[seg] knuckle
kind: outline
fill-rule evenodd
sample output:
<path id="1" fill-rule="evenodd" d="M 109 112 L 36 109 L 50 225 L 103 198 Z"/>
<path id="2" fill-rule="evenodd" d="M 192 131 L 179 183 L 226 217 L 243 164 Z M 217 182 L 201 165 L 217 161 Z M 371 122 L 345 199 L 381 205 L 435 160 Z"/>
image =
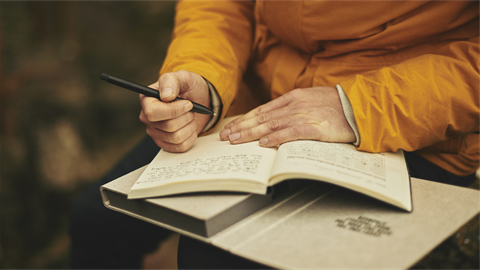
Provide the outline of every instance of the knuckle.
<path id="1" fill-rule="evenodd" d="M 161 125 L 161 129 L 167 132 L 172 132 L 176 131 L 177 127 L 176 129 L 175 121 L 163 121 Z"/>
<path id="2" fill-rule="evenodd" d="M 268 144 L 271 145 L 276 145 L 280 144 L 284 142 L 282 138 L 281 132 L 277 132 L 270 134 L 268 137 Z"/>
<path id="3" fill-rule="evenodd" d="M 181 111 L 179 107 L 177 106 L 171 106 L 169 112 L 170 117 L 173 118 L 178 117 L 181 113 Z"/>
<path id="4" fill-rule="evenodd" d="M 183 136 L 181 132 L 174 132 L 170 134 L 171 140 L 170 142 L 176 144 L 178 144 L 183 143 L 184 139 L 183 141 Z"/>
<path id="5" fill-rule="evenodd" d="M 266 114 L 262 113 L 263 114 L 259 114 L 257 119 L 259 123 L 264 123 L 269 120 L 268 119 L 268 118 Z"/>
<path id="6" fill-rule="evenodd" d="M 272 130 L 277 130 L 279 129 L 281 125 L 280 120 L 276 119 L 274 119 L 268 122 L 268 127 Z"/>
<path id="7" fill-rule="evenodd" d="M 258 116 L 263 114 L 265 110 L 265 105 L 260 105 L 262 106 L 257 107 L 256 111 L 256 115 Z"/>
<path id="8" fill-rule="evenodd" d="M 242 131 L 243 135 L 242 137 L 246 137 L 249 138 L 253 136 L 253 130 L 251 129 L 246 129 L 248 130 L 244 130 L 243 133 Z"/>
<path id="9" fill-rule="evenodd" d="M 143 110 L 142 111 L 139 115 L 139 119 L 142 123 L 146 124 L 146 121 L 145 116 Z"/>
<path id="10" fill-rule="evenodd" d="M 190 148 L 190 144 L 189 146 L 188 142 L 184 141 L 186 142 L 183 142 L 177 145 L 177 147 L 176 147 L 178 152 L 185 152 L 189 150 Z"/>
<path id="11" fill-rule="evenodd" d="M 144 112 L 146 120 L 149 120 L 147 121 L 151 122 L 155 121 L 156 116 L 155 111 L 151 106 L 147 106 L 149 107 L 144 108 Z"/>

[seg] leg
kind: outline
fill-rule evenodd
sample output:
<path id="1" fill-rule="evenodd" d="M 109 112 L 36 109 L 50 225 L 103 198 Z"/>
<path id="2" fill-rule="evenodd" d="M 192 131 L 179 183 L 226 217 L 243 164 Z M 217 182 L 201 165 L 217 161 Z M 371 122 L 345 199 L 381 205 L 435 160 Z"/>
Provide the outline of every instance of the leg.
<path id="1" fill-rule="evenodd" d="M 412 152 L 404 152 L 407 164 L 409 169 L 410 175 L 412 177 L 448 184 L 466 187 L 473 183 L 475 180 L 475 174 L 463 177 L 457 176 L 439 167 L 425 159 L 416 154 Z"/>
<path id="2" fill-rule="evenodd" d="M 263 265 L 248 260 L 235 255 L 216 247 L 182 235 L 180 237 L 178 252 L 178 268 L 181 269 L 271 269 Z"/>
<path id="3" fill-rule="evenodd" d="M 70 232 L 72 240 L 71 259 L 71 268 L 96 269 L 108 268 L 125 269 L 134 268 L 139 270 L 143 255 L 155 249 L 161 241 L 167 237 L 170 232 L 157 226 L 108 209 L 103 205 L 99 189 L 103 184 L 130 172 L 150 162 L 159 150 L 151 138 L 147 137 L 102 179 L 91 186 L 75 200 L 71 209 L 70 218 Z"/>

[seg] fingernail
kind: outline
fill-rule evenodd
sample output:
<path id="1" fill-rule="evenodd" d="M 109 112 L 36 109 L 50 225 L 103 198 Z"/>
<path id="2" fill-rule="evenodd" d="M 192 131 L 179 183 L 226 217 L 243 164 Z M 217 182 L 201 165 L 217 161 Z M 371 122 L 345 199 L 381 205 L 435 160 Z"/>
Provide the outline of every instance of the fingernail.
<path id="1" fill-rule="evenodd" d="M 160 94 L 161 99 L 170 97 L 171 95 L 172 97 L 174 92 L 172 88 L 168 87 L 168 88 L 163 89 Z"/>
<path id="2" fill-rule="evenodd" d="M 193 104 L 191 102 L 187 102 L 184 106 L 185 110 L 188 111 L 189 111 L 193 108 Z"/>
<path id="3" fill-rule="evenodd" d="M 221 140 L 227 140 L 229 135 L 230 135 L 231 132 L 230 129 L 225 129 L 220 132 L 220 136 Z"/>
<path id="4" fill-rule="evenodd" d="M 238 133 L 231 134 L 229 137 L 230 141 L 235 141 L 239 139 L 240 137 L 240 133 L 236 132 Z"/>
<path id="5" fill-rule="evenodd" d="M 260 145 L 267 145 L 268 143 L 268 139 L 269 138 L 266 137 L 262 138 L 259 142 Z"/>

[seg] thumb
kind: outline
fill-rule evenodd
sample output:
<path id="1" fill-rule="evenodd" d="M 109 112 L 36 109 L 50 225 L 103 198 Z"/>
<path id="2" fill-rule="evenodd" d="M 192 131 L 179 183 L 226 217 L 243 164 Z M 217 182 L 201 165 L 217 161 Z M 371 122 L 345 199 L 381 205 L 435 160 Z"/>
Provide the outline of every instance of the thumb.
<path id="1" fill-rule="evenodd" d="M 158 87 L 160 98 L 163 101 L 171 101 L 176 98 L 179 94 L 180 88 L 180 78 L 178 78 L 177 74 L 173 73 L 165 73 L 159 78 Z"/>
<path id="2" fill-rule="evenodd" d="M 188 92 L 189 88 L 195 84 L 195 79 L 192 75 L 193 73 L 182 70 L 174 72 L 166 73 L 161 76 L 159 80 L 159 87 L 160 97 L 162 101 L 171 101 L 184 92 Z"/>

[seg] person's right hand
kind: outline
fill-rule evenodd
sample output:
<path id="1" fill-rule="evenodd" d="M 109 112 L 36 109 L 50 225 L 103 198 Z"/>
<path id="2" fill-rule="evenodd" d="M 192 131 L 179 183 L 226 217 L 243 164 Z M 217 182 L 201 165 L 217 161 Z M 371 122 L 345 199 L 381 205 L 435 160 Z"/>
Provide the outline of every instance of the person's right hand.
<path id="1" fill-rule="evenodd" d="M 148 86 L 159 90 L 161 101 L 155 98 L 145 96 L 140 93 L 140 100 L 142 108 L 139 118 L 146 126 L 146 132 L 160 148 L 170 152 L 184 152 L 192 147 L 198 135 L 209 121 L 211 116 L 189 112 L 192 108 L 192 101 L 211 108 L 209 91 L 207 83 L 200 75 L 190 72 L 181 70 L 174 72 L 163 74 L 160 78 L 158 82 Z M 171 101 L 179 96 L 186 100 Z"/>

